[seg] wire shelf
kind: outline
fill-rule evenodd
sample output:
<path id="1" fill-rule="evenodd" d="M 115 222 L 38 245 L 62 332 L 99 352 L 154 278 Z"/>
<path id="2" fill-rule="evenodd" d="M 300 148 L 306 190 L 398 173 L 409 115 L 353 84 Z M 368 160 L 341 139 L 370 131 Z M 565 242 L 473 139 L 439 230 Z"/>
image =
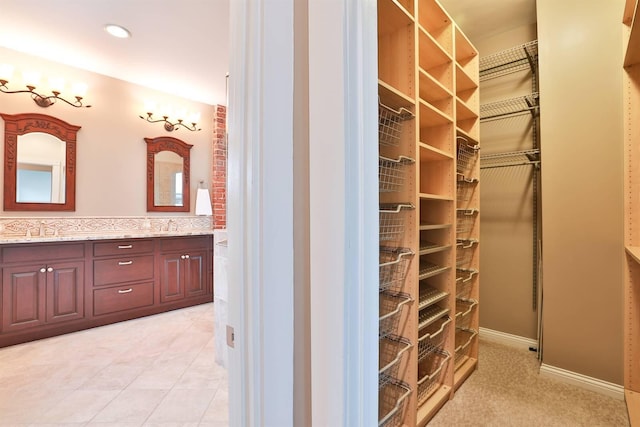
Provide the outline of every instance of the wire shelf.
<path id="1" fill-rule="evenodd" d="M 445 316 L 430 325 L 420 332 L 420 336 L 418 339 L 418 359 L 419 361 L 437 349 L 442 347 L 447 334 L 445 332 L 452 321 L 449 316 Z"/>
<path id="2" fill-rule="evenodd" d="M 446 365 L 450 359 L 450 354 L 443 350 L 436 350 L 423 359 L 418 365 L 418 369 L 417 398 L 419 406 L 442 384 L 442 380 L 446 369 Z"/>
<path id="3" fill-rule="evenodd" d="M 450 309 L 441 307 L 438 305 L 433 305 L 419 311 L 419 319 L 418 329 L 421 330 L 432 324 L 440 318 L 448 314 Z"/>
<path id="4" fill-rule="evenodd" d="M 465 283 L 469 282 L 470 283 L 473 278 L 474 275 L 478 274 L 478 270 L 477 270 L 473 268 L 457 268 L 456 271 L 456 282 L 461 283 Z"/>
<path id="5" fill-rule="evenodd" d="M 397 335 L 397 331 L 403 306 L 412 300 L 408 294 L 392 294 L 385 292 L 381 292 L 379 296 L 379 338 L 381 339 L 391 335 Z"/>
<path id="6" fill-rule="evenodd" d="M 478 152 L 480 148 L 478 145 L 470 144 L 467 139 L 461 136 L 456 136 L 457 144 L 457 161 L 456 165 L 457 173 L 465 177 L 471 177 L 478 159 Z"/>
<path id="7" fill-rule="evenodd" d="M 418 308 L 419 310 L 436 303 L 447 297 L 449 295 L 447 292 L 441 291 L 435 288 L 425 284 L 421 283 L 420 287 L 419 296 L 419 303 Z"/>
<path id="8" fill-rule="evenodd" d="M 397 242 L 401 240 L 404 234 L 406 219 L 405 211 L 416 209 L 411 203 L 396 203 L 394 204 L 381 204 L 379 210 L 379 240 L 382 242 L 389 242 L 393 241 Z"/>
<path id="9" fill-rule="evenodd" d="M 468 239 L 473 229 L 478 211 L 477 209 L 456 209 L 456 234 L 459 239 Z"/>
<path id="10" fill-rule="evenodd" d="M 471 324 L 472 317 L 470 315 L 474 307 L 478 306 L 478 301 L 473 299 L 456 299 L 456 326 L 464 328 L 470 328 Z"/>
<path id="11" fill-rule="evenodd" d="M 458 239 L 456 245 L 456 268 L 468 268 L 472 261 L 474 253 L 474 246 L 479 242 L 475 239 Z"/>
<path id="12" fill-rule="evenodd" d="M 379 290 L 384 291 L 388 290 L 398 292 L 402 290 L 410 262 L 414 254 L 409 248 L 400 248 L 380 247 L 379 262 Z"/>
<path id="13" fill-rule="evenodd" d="M 379 340 L 379 390 L 392 378 L 397 377 L 399 363 L 402 358 L 402 356 L 412 345 L 408 339 L 395 335 L 389 335 Z"/>
<path id="14" fill-rule="evenodd" d="M 476 178 L 466 178 L 462 175 L 458 174 L 458 178 L 456 184 L 456 200 L 459 205 L 464 204 L 470 201 L 473 195 L 476 188 L 476 184 L 480 181 Z"/>
<path id="15" fill-rule="evenodd" d="M 480 161 L 481 161 L 480 168 L 485 169 L 516 166 L 529 165 L 539 166 L 540 162 L 540 149 L 532 149 L 530 150 L 525 150 L 501 153 L 492 154 L 481 156 Z"/>
<path id="16" fill-rule="evenodd" d="M 434 276 L 446 271 L 450 268 L 447 266 L 441 266 L 437 264 L 424 260 L 420 260 L 419 269 L 419 274 L 418 279 L 421 280 Z"/>
<path id="17" fill-rule="evenodd" d="M 409 157 L 401 156 L 397 159 L 390 159 L 379 155 L 379 192 L 399 192 L 402 188 L 405 181 L 406 169 L 404 166 L 410 165 L 415 163 L 415 160 Z"/>
<path id="18" fill-rule="evenodd" d="M 425 255 L 438 252 L 441 252 L 451 248 L 451 245 L 443 245 L 424 240 L 419 242 L 419 255 Z"/>
<path id="19" fill-rule="evenodd" d="M 539 105 L 539 93 L 533 93 L 533 94 L 521 96 L 480 105 L 480 120 L 483 122 L 511 117 L 529 113 L 535 116 Z"/>
<path id="20" fill-rule="evenodd" d="M 470 345 L 473 339 L 477 335 L 477 331 L 472 329 L 460 328 L 456 328 L 455 341 L 456 345 L 455 352 L 455 368 L 456 370 L 463 365 L 465 361 L 469 358 L 469 354 L 471 347 Z"/>
<path id="21" fill-rule="evenodd" d="M 538 57 L 538 42 L 535 40 L 480 58 L 480 68 L 479 77 L 481 82 L 482 81 L 510 74 L 518 71 L 531 70 L 535 73 Z"/>
<path id="22" fill-rule="evenodd" d="M 406 399 L 411 393 L 411 389 L 408 384 L 394 378 L 385 381 L 385 385 L 379 389 L 379 400 L 378 405 L 379 409 L 379 413 L 378 417 L 379 421 L 378 427 L 399 427 L 402 423 Z"/>
<path id="23" fill-rule="evenodd" d="M 398 146 L 400 142 L 400 137 L 402 130 L 402 122 L 412 119 L 415 117 L 412 112 L 402 107 L 398 111 L 379 102 L 379 144 L 385 146 Z"/>

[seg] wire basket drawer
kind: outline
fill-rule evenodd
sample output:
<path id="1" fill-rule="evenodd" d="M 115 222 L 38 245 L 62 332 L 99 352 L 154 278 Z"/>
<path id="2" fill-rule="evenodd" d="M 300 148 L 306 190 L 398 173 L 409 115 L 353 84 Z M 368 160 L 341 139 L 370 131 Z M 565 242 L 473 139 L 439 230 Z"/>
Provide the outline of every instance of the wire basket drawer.
<path id="1" fill-rule="evenodd" d="M 405 181 L 406 171 L 406 166 L 415 163 L 415 160 L 409 157 L 401 156 L 396 160 L 387 158 L 379 155 L 379 192 L 399 192 L 403 187 Z"/>
<path id="2" fill-rule="evenodd" d="M 402 122 L 412 119 L 416 116 L 410 111 L 401 107 L 400 109 L 396 110 L 379 102 L 379 144 L 385 146 L 398 146 L 400 142 L 400 138 L 402 131 Z"/>
<path id="3" fill-rule="evenodd" d="M 459 239 L 456 244 L 456 268 L 468 268 L 472 261 L 474 253 L 474 245 L 479 242 L 474 239 Z"/>
<path id="4" fill-rule="evenodd" d="M 409 203 L 401 203 L 399 204 L 381 204 L 379 210 L 379 240 L 387 244 L 390 242 L 399 242 L 404 236 L 405 225 L 407 221 L 406 215 L 407 211 L 415 209 L 413 205 Z"/>
<path id="5" fill-rule="evenodd" d="M 450 355 L 448 352 L 439 349 L 431 353 L 419 362 L 418 367 L 417 399 L 419 405 L 429 398 L 432 393 L 436 391 L 438 387 L 442 384 L 442 380 L 445 372 L 447 364 L 450 359 Z"/>
<path id="6" fill-rule="evenodd" d="M 462 268 L 457 268 L 456 271 L 456 282 L 459 283 L 470 283 L 473 278 L 474 274 L 478 274 L 478 270 L 474 269 Z"/>
<path id="7" fill-rule="evenodd" d="M 457 173 L 463 175 L 464 177 L 471 178 L 478 159 L 479 146 L 471 144 L 463 137 L 457 137 L 457 143 L 458 147 L 457 154 Z"/>
<path id="8" fill-rule="evenodd" d="M 425 328 L 419 332 L 420 335 L 418 339 L 418 360 L 421 360 L 434 351 L 442 347 L 447 334 L 446 332 L 451 321 L 450 316 L 445 316 Z"/>
<path id="9" fill-rule="evenodd" d="M 471 297 L 472 285 L 473 282 L 469 280 L 467 281 L 460 280 L 456 282 L 456 298 L 465 299 L 467 299 Z"/>
<path id="10" fill-rule="evenodd" d="M 470 352 L 471 348 L 471 343 L 476 335 L 477 335 L 477 331 L 472 329 L 460 328 L 456 328 L 455 341 L 456 346 L 455 351 L 455 368 L 456 370 L 462 366 L 466 362 L 469 357 Z"/>
<path id="11" fill-rule="evenodd" d="M 471 322 L 472 318 L 471 313 L 474 308 L 478 305 L 478 301 L 473 299 L 456 299 L 456 327 L 459 327 L 467 329 L 471 328 Z"/>
<path id="12" fill-rule="evenodd" d="M 380 247 L 379 262 L 379 290 L 384 292 L 388 290 L 398 292 L 402 290 L 409 266 L 411 260 L 414 254 L 409 248 L 398 248 Z"/>
<path id="13" fill-rule="evenodd" d="M 408 294 L 393 294 L 386 292 L 381 292 L 379 296 L 379 338 L 381 339 L 390 335 L 398 335 L 398 328 L 403 306 L 412 300 Z"/>
<path id="14" fill-rule="evenodd" d="M 378 427 L 397 427 L 402 425 L 407 398 L 411 393 L 411 389 L 408 384 L 391 377 L 380 390 L 379 388 L 379 413 L 378 417 L 379 421 Z"/>
<path id="15" fill-rule="evenodd" d="M 478 182 L 477 178 L 466 178 L 462 175 L 458 174 L 458 179 L 456 183 L 456 198 L 458 205 L 463 205 L 467 203 L 471 200 Z"/>
<path id="16" fill-rule="evenodd" d="M 383 387 L 390 379 L 397 377 L 399 367 L 402 356 L 412 345 L 408 339 L 395 335 L 389 335 L 379 340 L 379 389 Z"/>
<path id="17" fill-rule="evenodd" d="M 477 209 L 456 209 L 456 234 L 459 239 L 468 239 L 474 227 L 474 226 L 478 211 Z"/>

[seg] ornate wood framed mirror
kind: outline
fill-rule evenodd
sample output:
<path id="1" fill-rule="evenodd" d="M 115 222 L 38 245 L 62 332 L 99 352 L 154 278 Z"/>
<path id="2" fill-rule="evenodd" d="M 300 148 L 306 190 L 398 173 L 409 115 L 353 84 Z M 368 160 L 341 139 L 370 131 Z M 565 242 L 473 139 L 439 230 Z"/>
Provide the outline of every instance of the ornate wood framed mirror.
<path id="1" fill-rule="evenodd" d="M 73 125 L 54 117 L 36 113 L 28 113 L 13 115 L 0 113 L 5 123 L 4 166 L 4 211 L 75 211 L 76 175 L 76 138 L 80 126 Z"/>
<path id="2" fill-rule="evenodd" d="M 173 137 L 164 136 L 155 138 L 144 138 L 147 145 L 147 212 L 189 212 L 190 208 L 190 153 L 191 145 Z"/>

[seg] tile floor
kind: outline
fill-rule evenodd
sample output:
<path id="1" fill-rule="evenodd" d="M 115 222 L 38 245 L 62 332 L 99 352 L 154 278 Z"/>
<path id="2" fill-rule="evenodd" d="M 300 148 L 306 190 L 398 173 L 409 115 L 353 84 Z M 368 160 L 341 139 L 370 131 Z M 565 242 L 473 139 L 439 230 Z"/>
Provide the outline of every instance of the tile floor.
<path id="1" fill-rule="evenodd" d="M 228 426 L 228 386 L 226 370 L 215 362 L 213 333 L 214 303 L 197 306 L 47 339 L 0 349 L 0 426 L 23 427 L 141 427 L 217 427 Z"/>

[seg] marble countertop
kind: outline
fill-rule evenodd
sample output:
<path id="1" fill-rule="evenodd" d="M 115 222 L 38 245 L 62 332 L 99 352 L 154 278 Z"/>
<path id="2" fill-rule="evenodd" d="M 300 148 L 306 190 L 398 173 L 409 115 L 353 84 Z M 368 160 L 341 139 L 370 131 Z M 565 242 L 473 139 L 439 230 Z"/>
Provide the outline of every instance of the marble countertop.
<path id="1" fill-rule="evenodd" d="M 40 243 L 73 241 L 102 240 L 117 239 L 121 239 L 171 237 L 187 236 L 210 235 L 214 235 L 214 230 L 197 230 L 175 231 L 133 231 L 96 232 L 86 233 L 81 232 L 64 234 L 59 235 L 33 236 L 29 237 L 25 236 L 11 235 L 0 235 L 0 244 Z"/>

